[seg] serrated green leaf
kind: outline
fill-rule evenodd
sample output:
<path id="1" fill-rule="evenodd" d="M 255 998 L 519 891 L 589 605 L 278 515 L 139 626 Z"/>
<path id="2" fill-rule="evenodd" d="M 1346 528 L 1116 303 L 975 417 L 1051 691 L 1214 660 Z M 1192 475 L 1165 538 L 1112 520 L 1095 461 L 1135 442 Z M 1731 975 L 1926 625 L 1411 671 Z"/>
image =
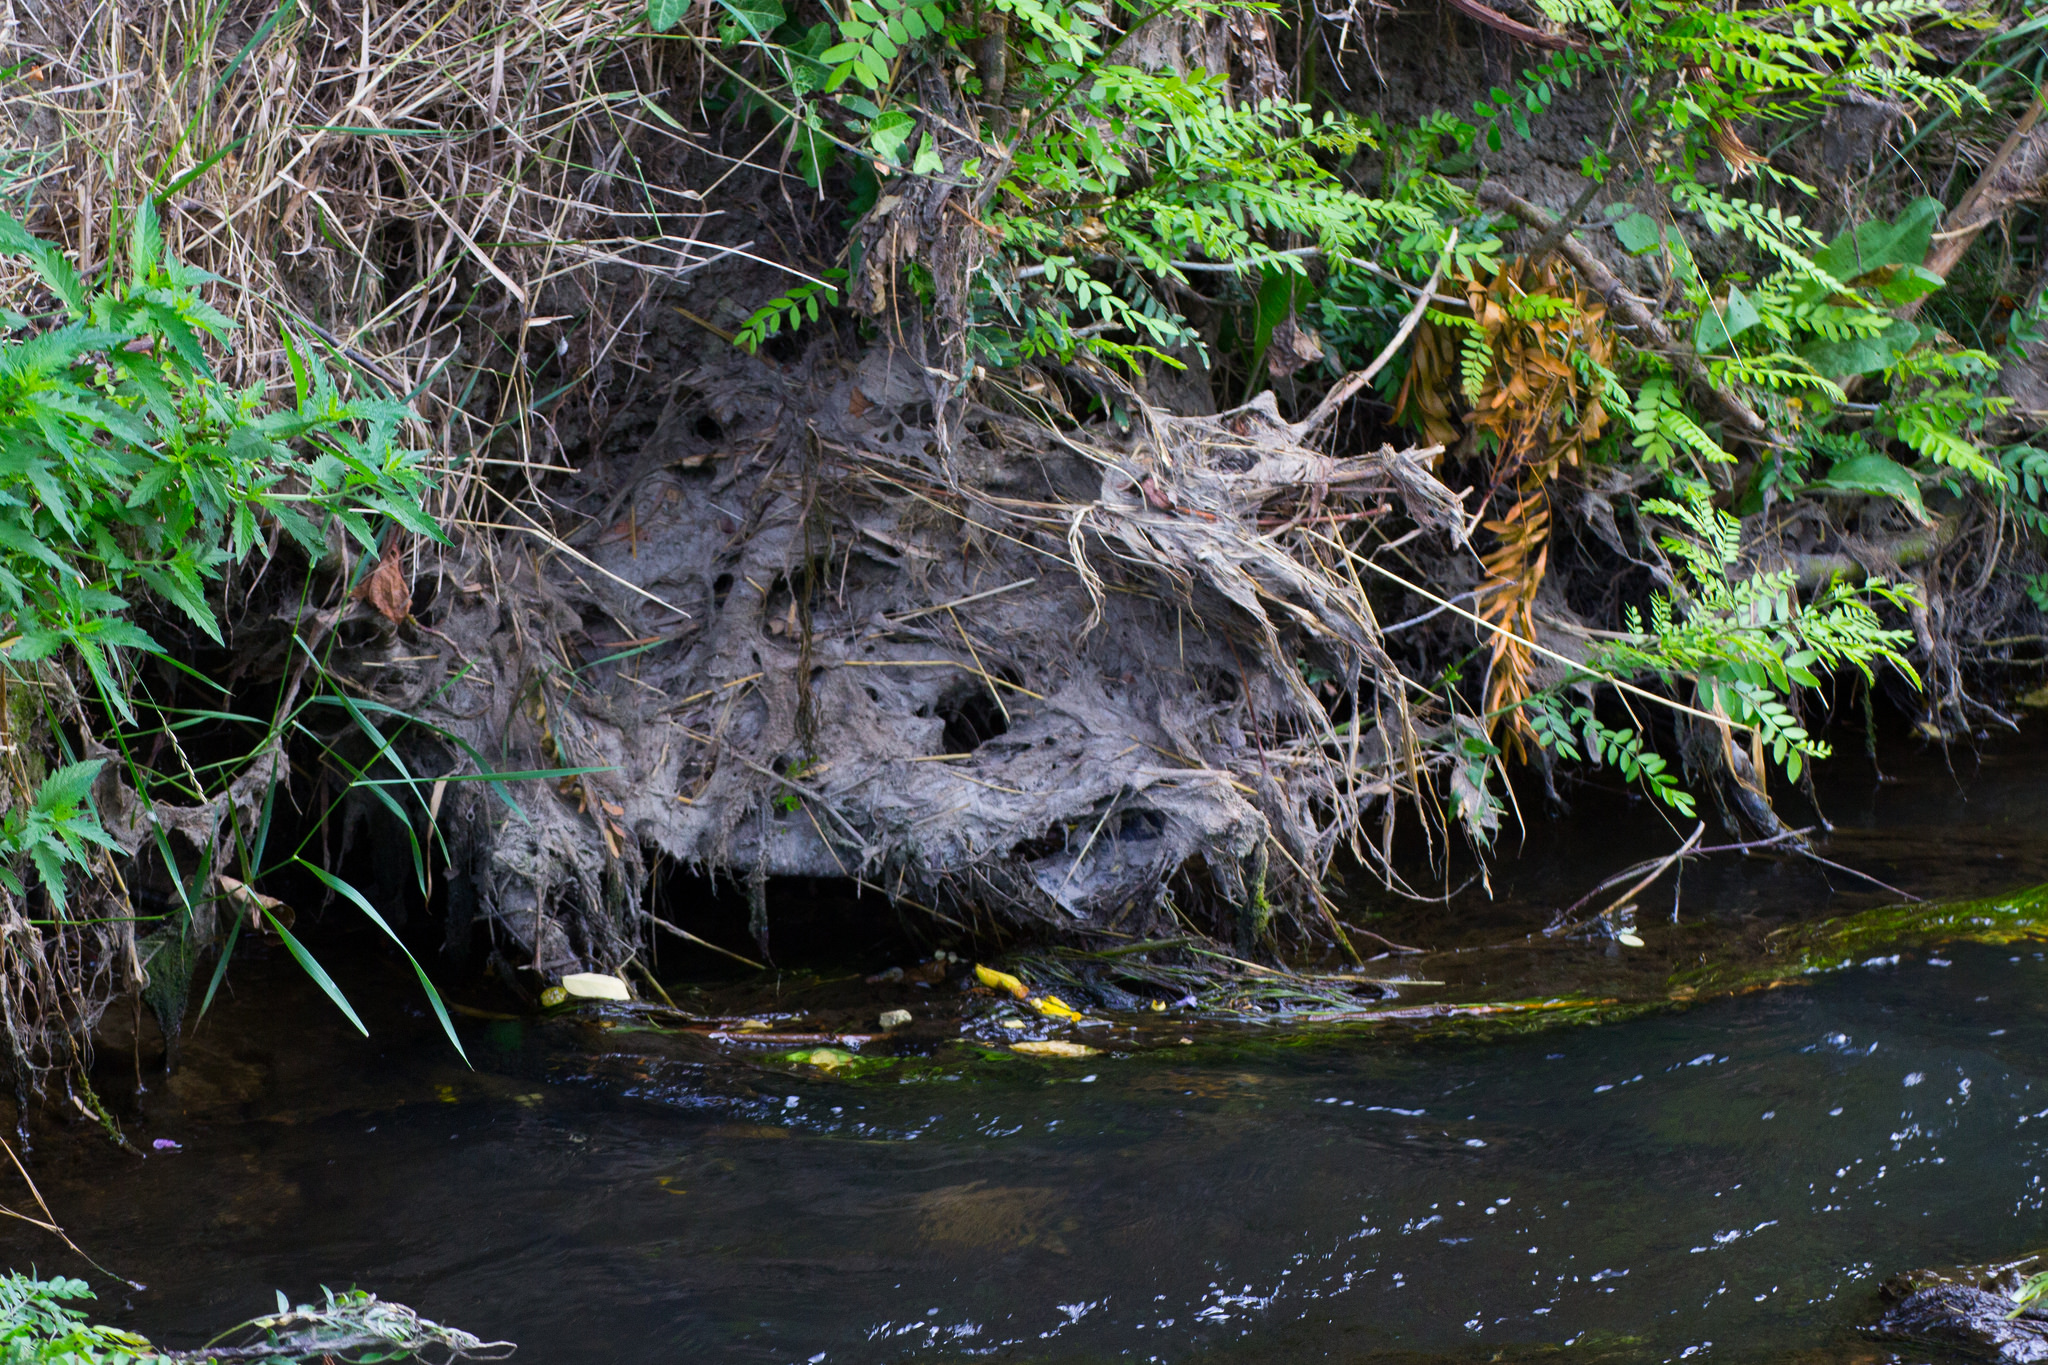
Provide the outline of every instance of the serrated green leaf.
<path id="1" fill-rule="evenodd" d="M 898 162 L 903 148 L 915 129 L 915 119 L 899 110 L 891 110 L 883 113 L 870 124 L 869 145 L 881 159 L 894 163 Z"/>

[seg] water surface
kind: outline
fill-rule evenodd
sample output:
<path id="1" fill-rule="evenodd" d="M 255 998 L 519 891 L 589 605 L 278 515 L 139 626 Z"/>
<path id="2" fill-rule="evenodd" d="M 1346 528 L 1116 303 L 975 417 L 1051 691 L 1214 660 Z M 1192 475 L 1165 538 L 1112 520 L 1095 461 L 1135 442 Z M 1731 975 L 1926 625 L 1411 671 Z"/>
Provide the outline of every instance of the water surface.
<path id="1" fill-rule="evenodd" d="M 129 1123 L 145 1160 L 98 1142 L 43 1141 L 37 1167 L 51 1204 L 88 1251 L 149 1288 L 110 1297 L 118 1318 L 169 1342 L 191 1341 L 270 1306 L 273 1291 L 360 1284 L 487 1336 L 516 1339 L 529 1363 L 767 1362 L 1523 1359 L 1539 1354 L 1621 1361 L 1889 1358 L 1858 1330 L 1877 1315 L 1876 1282 L 1907 1267 L 1993 1258 L 2048 1244 L 2042 1142 L 2048 1132 L 2048 961 L 2041 950 L 1956 946 L 1877 957 L 1806 983 L 1616 1024 L 1484 1041 L 1201 1032 L 1197 1043 L 1060 1063 L 994 1058 L 957 1042 L 860 1081 L 734 1057 L 704 1043 L 569 1022 L 464 1021 L 473 1071 L 453 1059 L 393 963 L 372 954 L 334 964 L 375 1029 L 363 1042 L 279 958 L 253 957 L 192 1039 L 179 1077 L 149 1076 Z M 1982 884 L 1986 846 L 2020 869 L 2039 861 L 2032 786 L 2015 767 L 1999 786 L 1921 783 L 1919 807 L 1957 799 L 1952 818 L 1895 847 L 1891 876 L 1941 866 L 1941 841 L 1970 832 L 1948 875 Z M 1750 913 L 1739 867 L 1697 892 L 1700 912 Z M 12 1264 L 81 1270 L 47 1241 L 9 1232 Z M 1573 869 L 1584 885 L 1630 854 Z M 1753 879 L 1809 875 L 1756 864 Z"/>

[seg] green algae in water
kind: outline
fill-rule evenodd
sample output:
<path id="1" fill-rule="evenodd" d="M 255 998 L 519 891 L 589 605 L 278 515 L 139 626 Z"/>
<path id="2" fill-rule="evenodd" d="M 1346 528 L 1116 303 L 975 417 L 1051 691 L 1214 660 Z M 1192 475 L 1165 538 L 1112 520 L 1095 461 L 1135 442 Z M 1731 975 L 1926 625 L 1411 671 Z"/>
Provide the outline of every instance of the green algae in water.
<path id="1" fill-rule="evenodd" d="M 799 1049 L 777 1054 L 777 1058 L 835 1078 L 856 1079 L 889 1070 L 898 1064 L 899 1059 L 893 1057 L 860 1055 L 839 1047 L 820 1046 Z"/>
<path id="2" fill-rule="evenodd" d="M 1881 907 L 1849 916 L 1783 927 L 1754 942 L 1726 935 L 1700 950 L 1713 960 L 1661 976 L 1613 982 L 1621 973 L 1590 967 L 1580 990 L 1539 997 L 1503 992 L 1504 999 L 1450 999 L 1356 1011 L 1294 1014 L 1284 1020 L 1286 1027 L 1252 1037 L 1204 1038 L 1197 1054 L 1245 1056 L 1265 1048 L 1315 1044 L 1345 1034 L 1397 1031 L 1407 1037 L 1484 1041 L 1505 1040 L 1563 1028 L 1620 1023 L 1658 1012 L 1752 991 L 1799 984 L 1815 976 L 1895 951 L 1958 941 L 2000 946 L 2020 941 L 2048 939 L 2048 885 L 1975 901 Z"/>
<path id="3" fill-rule="evenodd" d="M 2001 946 L 2019 941 L 2048 938 L 2048 887 L 2035 887 L 1998 897 L 1952 904 L 1881 907 L 1852 916 L 1783 928 L 1765 937 L 1763 959 L 1714 963 L 1671 974 L 1670 983 L 1674 1000 L 1697 999 L 1791 983 L 1805 977 L 1845 967 L 1889 949 L 1924 947 L 1935 943 L 1964 942 Z"/>

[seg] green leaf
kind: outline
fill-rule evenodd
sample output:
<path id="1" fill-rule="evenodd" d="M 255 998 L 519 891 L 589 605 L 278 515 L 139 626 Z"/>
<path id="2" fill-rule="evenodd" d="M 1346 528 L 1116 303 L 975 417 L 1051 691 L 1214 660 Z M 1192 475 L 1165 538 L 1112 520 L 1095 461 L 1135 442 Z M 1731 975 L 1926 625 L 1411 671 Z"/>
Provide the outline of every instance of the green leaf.
<path id="1" fill-rule="evenodd" d="M 155 204 L 152 199 L 144 199 L 137 207 L 131 234 L 130 255 L 130 267 L 137 284 L 145 283 L 156 273 L 162 261 L 163 239 Z"/>
<path id="2" fill-rule="evenodd" d="M 274 913 L 266 908 L 262 912 L 289 952 L 326 995 L 364 1036 L 368 1036 L 368 1030 L 331 977 L 310 953 L 290 932 Z"/>
<path id="3" fill-rule="evenodd" d="M 1895 321 L 1884 331 L 1873 336 L 1812 343 L 1800 349 L 1799 355 L 1823 375 L 1833 379 L 1882 371 L 1892 364 L 1896 355 L 1910 350 L 1921 341 L 1921 331 L 1917 325 L 1907 321 Z"/>
<path id="4" fill-rule="evenodd" d="M 734 18 L 719 25 L 720 41 L 728 45 L 738 42 L 741 36 L 750 37 L 759 42 L 766 43 L 769 35 L 785 21 L 786 16 L 779 0 L 717 0 Z"/>
<path id="5" fill-rule="evenodd" d="M 1696 324 L 1694 340 L 1695 349 L 1703 353 L 1721 353 L 1731 346 L 1734 339 L 1756 325 L 1761 320 L 1757 308 L 1739 288 L 1731 285 L 1726 300 L 1718 305 L 1711 305 L 1703 310 Z"/>
<path id="6" fill-rule="evenodd" d="M 1857 277 L 1887 266 L 1919 265 L 1927 253 L 1932 233 L 1944 210 L 1939 200 L 1924 198 L 1914 201 L 1894 222 L 1872 221 L 1840 234 L 1813 259 L 1816 265 L 1839 280 L 1854 281 Z"/>
<path id="7" fill-rule="evenodd" d="M 294 860 L 310 871 L 332 890 L 349 899 L 398 946 L 413 968 L 427 996 L 431 1007 L 450 1042 L 468 1064 L 468 1059 L 440 995 L 420 964 L 385 918 L 349 883 L 301 857 Z"/>
<path id="8" fill-rule="evenodd" d="M 44 780 L 36 796 L 35 809 L 47 813 L 66 813 L 86 800 L 107 760 L 93 759 L 70 764 L 52 773 Z"/>
<path id="9" fill-rule="evenodd" d="M 685 17 L 693 0 L 648 0 L 648 20 L 651 28 L 658 32 L 665 32 L 675 27 Z"/>
<path id="10" fill-rule="evenodd" d="M 1885 455 L 1871 453 L 1837 460 L 1826 477 L 1816 481 L 1812 486 L 1831 490 L 1894 498 L 1922 523 L 1930 521 L 1923 504 L 1918 483 L 1911 472 Z"/>
<path id="11" fill-rule="evenodd" d="M 1944 287 L 1944 279 L 1919 264 L 1910 264 L 1898 267 L 1875 285 L 1876 292 L 1888 303 L 1897 306 L 1916 301 Z"/>
<path id="12" fill-rule="evenodd" d="M 1663 239 L 1663 232 L 1657 221 L 1646 214 L 1638 212 L 1622 219 L 1614 225 L 1616 236 L 1623 247 L 1633 255 L 1642 255 L 1661 246 Z"/>
<path id="13" fill-rule="evenodd" d="M 915 128 L 915 120 L 909 115 L 897 110 L 889 110 L 877 117 L 870 126 L 869 143 L 879 157 L 892 163 L 899 162 L 901 152 Z"/>
<path id="14" fill-rule="evenodd" d="M 225 976 L 243 925 L 243 916 L 236 914 L 233 920 L 228 938 L 222 949 L 201 1004 L 199 1014 L 203 1018 Z"/>

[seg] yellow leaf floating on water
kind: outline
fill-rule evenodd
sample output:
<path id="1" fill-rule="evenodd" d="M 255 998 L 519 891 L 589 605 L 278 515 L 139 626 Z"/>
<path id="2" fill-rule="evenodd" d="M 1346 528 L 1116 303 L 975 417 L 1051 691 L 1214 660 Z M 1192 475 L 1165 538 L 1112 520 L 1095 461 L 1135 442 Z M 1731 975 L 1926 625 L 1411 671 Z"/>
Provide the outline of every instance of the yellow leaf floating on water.
<path id="1" fill-rule="evenodd" d="M 853 1054 L 845 1050 L 834 1048 L 819 1048 L 812 1050 L 795 1052 L 788 1055 L 790 1060 L 829 1070 L 849 1063 L 854 1060 Z"/>
<path id="2" fill-rule="evenodd" d="M 1078 1058 L 1098 1055 L 1098 1049 L 1076 1043 L 1059 1040 L 1035 1040 L 1011 1044 L 1012 1050 L 1025 1055 L 1062 1058 Z"/>
<path id="3" fill-rule="evenodd" d="M 1057 997 L 1048 995 L 1031 999 L 1028 1003 L 1041 1014 L 1054 1018 L 1073 1020 L 1080 1020 L 1085 1017 Z"/>
<path id="4" fill-rule="evenodd" d="M 1029 995 L 1028 989 L 1020 979 L 1012 975 L 976 963 L 974 969 L 977 979 L 985 986 L 1006 991 L 1016 998 L 1022 1000 Z"/>

